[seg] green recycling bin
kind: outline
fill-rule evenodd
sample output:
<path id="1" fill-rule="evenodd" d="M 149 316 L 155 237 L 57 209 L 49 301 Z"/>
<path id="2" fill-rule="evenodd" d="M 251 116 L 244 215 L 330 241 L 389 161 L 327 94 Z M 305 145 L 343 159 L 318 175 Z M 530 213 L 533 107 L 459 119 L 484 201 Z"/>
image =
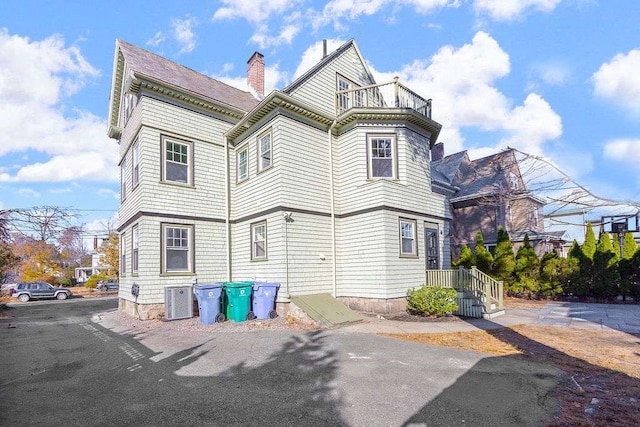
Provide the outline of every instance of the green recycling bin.
<path id="1" fill-rule="evenodd" d="M 251 297 L 253 282 L 248 281 L 244 282 L 226 282 L 224 285 L 225 305 L 226 315 L 227 319 L 239 322 L 247 320 L 251 320 L 255 318 L 254 314 L 251 310 Z"/>

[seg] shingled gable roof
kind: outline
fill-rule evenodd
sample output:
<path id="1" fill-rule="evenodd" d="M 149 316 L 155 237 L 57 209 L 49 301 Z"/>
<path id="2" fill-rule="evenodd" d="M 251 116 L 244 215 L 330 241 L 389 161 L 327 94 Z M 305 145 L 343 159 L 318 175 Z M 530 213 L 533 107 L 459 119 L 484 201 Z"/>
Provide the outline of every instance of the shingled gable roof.
<path id="1" fill-rule="evenodd" d="M 447 183 L 460 189 L 451 200 L 472 198 L 475 196 L 480 196 L 492 194 L 502 191 L 508 187 L 503 170 L 504 164 L 513 164 L 516 160 L 512 150 L 508 150 L 482 158 L 470 161 L 466 151 L 464 151 L 447 156 L 441 160 L 432 162 L 432 167 L 447 178 Z"/>
<path id="2" fill-rule="evenodd" d="M 195 96 L 225 106 L 246 112 L 254 108 L 259 102 L 250 92 L 241 90 L 212 78 L 122 40 L 118 39 L 116 43 L 116 51 L 114 63 L 114 79 L 112 87 L 112 103 L 110 107 L 110 125 L 115 126 L 119 107 L 119 94 L 113 93 L 121 89 L 121 80 L 123 76 L 125 63 L 129 76 L 124 76 L 125 80 L 129 78 L 152 81 Z M 124 60 L 124 64 L 120 59 L 119 53 Z"/>
<path id="3" fill-rule="evenodd" d="M 337 57 L 347 50 L 352 47 L 354 48 L 365 70 L 367 76 L 370 80 L 371 84 L 375 84 L 375 80 L 362 55 L 354 39 L 352 39 L 346 42 L 333 52 L 329 53 L 325 57 L 309 70 L 295 80 L 282 90 L 282 92 L 289 94 L 315 74 L 327 64 L 334 60 Z"/>

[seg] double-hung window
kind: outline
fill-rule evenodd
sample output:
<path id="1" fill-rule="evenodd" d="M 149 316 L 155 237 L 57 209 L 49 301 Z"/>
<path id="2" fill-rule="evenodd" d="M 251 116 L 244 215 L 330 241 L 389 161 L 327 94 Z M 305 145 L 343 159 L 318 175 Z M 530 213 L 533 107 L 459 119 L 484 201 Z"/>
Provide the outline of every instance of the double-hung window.
<path id="1" fill-rule="evenodd" d="M 193 255 L 194 251 L 193 244 L 193 226 L 186 225 L 162 224 L 163 238 L 163 252 L 162 273 L 173 273 L 182 272 L 186 273 L 193 272 Z"/>
<path id="2" fill-rule="evenodd" d="M 138 185 L 139 181 L 139 142 L 137 138 L 133 144 L 133 148 L 132 150 L 133 154 L 132 169 L 132 187 L 134 188 Z"/>
<path id="3" fill-rule="evenodd" d="M 262 221 L 251 225 L 251 260 L 267 260 L 267 226 L 266 221 Z"/>
<path id="4" fill-rule="evenodd" d="M 400 218 L 399 222 L 400 226 L 400 256 L 407 257 L 415 257 L 418 255 L 417 250 L 416 227 L 417 222 L 414 220 Z"/>
<path id="5" fill-rule="evenodd" d="M 121 167 L 121 201 L 125 200 L 127 195 L 126 192 L 126 182 L 127 166 L 126 157 L 122 160 Z"/>
<path id="6" fill-rule="evenodd" d="M 138 264 L 139 242 L 139 229 L 138 225 L 134 225 L 132 229 L 132 273 L 138 273 Z"/>
<path id="7" fill-rule="evenodd" d="M 395 136 L 371 135 L 367 137 L 368 155 L 368 166 L 369 178 L 397 178 L 396 163 L 396 158 Z"/>
<path id="8" fill-rule="evenodd" d="M 163 138 L 163 153 L 164 157 L 163 164 L 163 181 L 170 182 L 188 184 L 192 184 L 192 143 L 170 138 Z"/>
<path id="9" fill-rule="evenodd" d="M 125 239 L 126 235 L 123 231 L 120 235 L 120 272 L 121 276 L 124 276 L 126 272 L 126 250 Z"/>
<path id="10" fill-rule="evenodd" d="M 248 177 L 248 147 L 245 147 L 237 151 L 237 182 L 245 181 Z"/>
<path id="11" fill-rule="evenodd" d="M 271 132 L 267 132 L 269 133 L 264 134 L 258 138 L 258 144 L 257 148 L 258 154 L 258 172 L 262 171 L 268 168 L 272 165 L 272 139 Z"/>

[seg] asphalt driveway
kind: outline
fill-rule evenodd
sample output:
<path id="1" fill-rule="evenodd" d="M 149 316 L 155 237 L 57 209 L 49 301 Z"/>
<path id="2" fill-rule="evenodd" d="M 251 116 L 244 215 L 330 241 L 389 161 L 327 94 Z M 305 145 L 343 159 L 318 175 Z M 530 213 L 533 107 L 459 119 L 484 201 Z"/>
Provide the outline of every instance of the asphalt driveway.
<path id="1" fill-rule="evenodd" d="M 76 301 L 75 303 L 26 305 L 14 308 L 10 317 L 0 322 L 0 425 L 345 425 L 356 426 L 437 425 L 541 425 L 558 407 L 553 393 L 560 380 L 558 371 L 545 365 L 529 362 L 513 357 L 494 357 L 392 339 L 374 334 L 340 330 L 293 331 L 289 330 L 242 331 L 241 327 L 220 332 L 182 328 L 180 323 L 121 322 L 116 311 L 97 302 Z"/>

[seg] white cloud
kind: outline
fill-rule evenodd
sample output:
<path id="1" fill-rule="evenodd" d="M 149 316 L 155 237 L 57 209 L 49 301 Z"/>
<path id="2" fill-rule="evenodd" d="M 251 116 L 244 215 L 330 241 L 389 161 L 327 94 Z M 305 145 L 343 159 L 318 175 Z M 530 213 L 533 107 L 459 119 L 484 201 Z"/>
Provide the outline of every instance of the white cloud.
<path id="1" fill-rule="evenodd" d="M 288 80 L 288 73 L 279 71 L 279 64 L 275 64 L 271 66 L 265 65 L 265 95 L 271 92 L 272 90 L 281 88 Z M 229 76 L 227 72 L 233 69 L 233 67 L 228 67 L 227 63 L 223 68 L 223 74 L 206 73 L 211 77 L 244 91 L 252 91 L 247 82 L 246 76 L 240 77 L 235 77 Z"/>
<path id="2" fill-rule="evenodd" d="M 474 0 L 473 7 L 477 14 L 482 15 L 487 15 L 491 18 L 497 21 L 509 21 L 516 20 L 522 17 L 528 10 L 532 9 L 547 13 L 552 12 L 562 0 Z"/>
<path id="3" fill-rule="evenodd" d="M 111 189 L 102 188 L 97 191 L 98 196 L 105 198 L 113 198 L 119 201 L 120 197 L 120 193 L 115 191 Z"/>
<path id="4" fill-rule="evenodd" d="M 68 96 L 80 90 L 88 80 L 97 76 L 98 72 L 84 58 L 77 47 L 66 47 L 60 36 L 52 36 L 40 41 L 31 41 L 27 38 L 9 34 L 4 28 L 0 33 L 0 78 L 0 120 L 0 157 L 10 152 L 24 152 L 32 150 L 45 154 L 49 160 L 36 164 L 21 164 L 11 168 L 17 172 L 5 171 L 0 177 L 1 181 L 58 181 L 70 179 L 98 179 L 117 180 L 119 175 L 115 163 L 118 155 L 117 145 L 106 136 L 106 123 L 98 117 L 83 111 L 65 112 L 64 106 Z M 92 170 L 85 164 L 77 164 L 76 160 L 82 156 L 88 156 L 94 164 Z"/>
<path id="5" fill-rule="evenodd" d="M 604 147 L 604 156 L 610 159 L 617 160 L 629 163 L 637 168 L 640 173 L 640 139 L 616 139 L 606 143 Z"/>
<path id="6" fill-rule="evenodd" d="M 302 75 L 322 60 L 323 54 L 323 42 L 320 41 L 313 44 L 304 51 L 299 64 L 294 73 L 293 78 L 294 80 Z M 337 49 L 347 41 L 339 39 L 327 39 L 327 52 L 330 53 Z"/>
<path id="7" fill-rule="evenodd" d="M 269 33 L 270 27 L 267 25 L 260 25 L 257 29 L 255 33 L 251 36 L 250 40 L 256 44 L 262 49 L 274 46 L 278 46 L 284 44 L 291 44 L 296 35 L 301 31 L 301 25 L 290 24 L 282 27 L 277 35 L 272 35 Z"/>
<path id="8" fill-rule="evenodd" d="M 556 138 L 562 134 L 561 119 L 543 98 L 533 93 L 528 95 L 521 105 L 514 105 L 497 87 L 498 80 L 510 73 L 510 57 L 489 34 L 481 31 L 476 33 L 471 42 L 460 47 L 443 46 L 428 60 L 417 60 L 398 71 L 381 73 L 372 68 L 378 82 L 390 80 L 394 75 L 400 76 L 401 81 L 422 96 L 433 99 L 433 118 L 443 125 L 439 140 L 444 142 L 448 153 L 463 150 L 465 144 L 464 129 L 496 132 L 497 143 L 489 149 L 494 152 L 508 145 L 535 154 L 541 153 L 545 142 Z"/>
<path id="9" fill-rule="evenodd" d="M 542 154 L 544 142 L 558 138 L 562 133 L 562 122 L 560 117 L 554 112 L 549 104 L 537 94 L 532 93 L 527 96 L 522 106 L 518 106 L 509 113 L 503 125 L 504 129 L 508 130 L 512 132 L 511 136 L 500 141 L 500 146 L 509 146 L 516 147 L 525 152 L 536 155 Z"/>
<path id="10" fill-rule="evenodd" d="M 30 188 L 21 188 L 18 190 L 18 194 L 23 197 L 32 198 L 36 198 L 40 197 L 40 193 Z"/>
<path id="11" fill-rule="evenodd" d="M 192 28 L 198 24 L 195 18 L 189 18 L 183 19 L 175 18 L 171 20 L 171 24 L 173 35 L 177 42 L 182 46 L 179 52 L 180 54 L 192 52 L 196 46 L 196 38 Z"/>
<path id="12" fill-rule="evenodd" d="M 533 66 L 533 71 L 537 78 L 545 84 L 552 86 L 560 86 L 565 84 L 571 79 L 571 69 L 565 64 L 558 61 L 550 61 L 543 63 L 537 64 Z"/>
<path id="13" fill-rule="evenodd" d="M 293 8 L 304 1 L 300 0 L 220 0 L 224 5 L 215 12 L 213 16 L 213 20 L 220 20 L 241 18 L 255 24 L 261 23 L 267 20 L 273 15 L 278 15 Z"/>
<path id="14" fill-rule="evenodd" d="M 595 95 L 604 99 L 624 109 L 634 115 L 640 115 L 640 72 L 640 49 L 634 49 L 625 54 L 618 54 L 609 62 L 603 64 L 599 69 L 592 77 Z"/>
<path id="15" fill-rule="evenodd" d="M 157 32 L 154 36 L 154 37 L 147 41 L 145 45 L 157 47 L 158 46 L 166 40 L 166 36 L 161 32 Z"/>
<path id="16" fill-rule="evenodd" d="M 326 4 L 321 13 L 315 13 L 311 24 L 315 30 L 332 22 L 334 27 L 339 30 L 346 30 L 345 25 L 342 21 L 353 21 L 357 19 L 361 16 L 370 16 L 380 12 L 383 8 L 388 7 L 408 6 L 413 8 L 418 14 L 429 14 L 435 10 L 447 7 L 459 7 L 460 0 L 363 0 L 359 1 L 349 0 L 332 0 Z M 393 21 L 393 12 L 384 13 L 389 20 Z"/>

